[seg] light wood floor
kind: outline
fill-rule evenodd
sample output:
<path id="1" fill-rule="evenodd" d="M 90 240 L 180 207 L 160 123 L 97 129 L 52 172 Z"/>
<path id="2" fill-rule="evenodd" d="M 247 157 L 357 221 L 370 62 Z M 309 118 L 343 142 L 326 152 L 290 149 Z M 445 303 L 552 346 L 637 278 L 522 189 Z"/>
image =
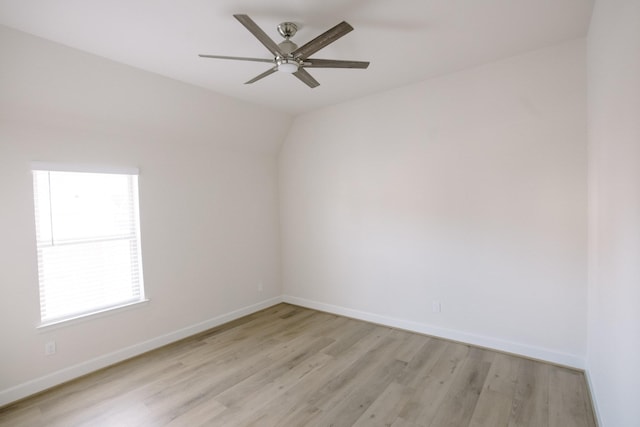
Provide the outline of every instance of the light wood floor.
<path id="1" fill-rule="evenodd" d="M 584 377 L 581 372 L 483 349 L 284 304 L 268 309 L 92 374 L 0 410 L 0 426 L 52 427 L 57 426 L 167 426 L 383 426 L 404 427 L 427 426 L 554 426 L 563 427 L 595 425 Z"/>

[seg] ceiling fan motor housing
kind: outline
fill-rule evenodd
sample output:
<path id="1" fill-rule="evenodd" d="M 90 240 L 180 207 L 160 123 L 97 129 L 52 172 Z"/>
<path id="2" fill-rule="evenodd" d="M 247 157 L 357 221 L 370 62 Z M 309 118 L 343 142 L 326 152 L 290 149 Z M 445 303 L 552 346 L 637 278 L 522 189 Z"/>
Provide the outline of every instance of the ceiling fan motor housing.
<path id="1" fill-rule="evenodd" d="M 278 45 L 280 49 L 284 54 L 288 56 L 291 52 L 295 51 L 298 47 L 296 44 L 288 39 L 287 39 L 278 44 Z"/>
<path id="2" fill-rule="evenodd" d="M 300 61 L 296 60 L 291 54 L 299 47 L 295 43 L 290 40 L 289 37 L 293 36 L 297 30 L 297 26 L 292 23 L 286 22 L 278 25 L 278 32 L 286 39 L 277 45 L 285 56 L 276 58 L 276 62 L 278 67 L 278 70 L 286 73 L 293 73 L 297 71 L 300 65 Z"/>

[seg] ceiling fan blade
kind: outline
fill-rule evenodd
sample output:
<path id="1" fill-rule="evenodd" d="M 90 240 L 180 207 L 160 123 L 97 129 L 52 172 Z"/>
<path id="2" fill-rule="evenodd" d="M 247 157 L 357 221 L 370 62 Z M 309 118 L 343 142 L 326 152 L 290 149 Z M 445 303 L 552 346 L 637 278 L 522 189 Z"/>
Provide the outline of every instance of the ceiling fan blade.
<path id="1" fill-rule="evenodd" d="M 324 47 L 335 41 L 353 30 L 353 26 L 344 21 L 335 26 L 294 51 L 292 55 L 296 58 L 303 60 L 310 56 Z"/>
<path id="2" fill-rule="evenodd" d="M 275 72 L 278 70 L 278 67 L 276 66 L 262 73 L 257 76 L 246 82 L 244 83 L 247 84 L 251 84 Z"/>
<path id="3" fill-rule="evenodd" d="M 313 78 L 307 71 L 302 68 L 298 68 L 297 72 L 291 73 L 295 76 L 300 80 L 306 84 L 311 88 L 314 88 L 320 85 L 318 81 Z"/>
<path id="4" fill-rule="evenodd" d="M 254 58 L 246 57 L 240 57 L 230 56 L 214 55 L 200 54 L 197 56 L 204 58 L 224 59 L 229 60 L 233 60 L 248 61 L 257 62 L 274 63 L 273 59 Z"/>
<path id="5" fill-rule="evenodd" d="M 239 14 L 232 15 L 253 34 L 274 56 L 285 56 L 278 45 L 247 15 Z"/>
<path id="6" fill-rule="evenodd" d="M 306 68 L 346 68 L 365 69 L 371 64 L 367 61 L 354 61 L 340 60 L 320 59 L 311 58 L 304 60 L 302 66 Z"/>

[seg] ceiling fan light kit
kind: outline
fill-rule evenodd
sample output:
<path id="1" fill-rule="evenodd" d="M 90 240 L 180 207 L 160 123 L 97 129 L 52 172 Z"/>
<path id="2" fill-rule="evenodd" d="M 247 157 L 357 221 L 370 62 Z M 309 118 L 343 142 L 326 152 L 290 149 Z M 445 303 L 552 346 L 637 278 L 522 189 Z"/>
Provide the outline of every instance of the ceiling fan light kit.
<path id="1" fill-rule="evenodd" d="M 199 56 L 205 58 L 236 60 L 272 63 L 273 67 L 248 81 L 244 84 L 251 84 L 277 71 L 292 74 L 308 86 L 312 88 L 319 86 L 319 82 L 317 82 L 304 68 L 343 68 L 366 69 L 370 63 L 365 61 L 353 61 L 322 59 L 308 58 L 313 54 L 352 31 L 353 27 L 344 21 L 300 47 L 290 40 L 296 33 L 298 29 L 297 24 L 290 22 L 283 22 L 277 26 L 277 32 L 286 39 L 277 45 L 248 15 L 237 14 L 233 16 L 243 25 L 274 55 L 273 59 L 211 55 L 200 54 Z"/>
<path id="2" fill-rule="evenodd" d="M 277 61 L 278 71 L 288 73 L 293 73 L 297 71 L 300 65 L 298 62 L 293 59 L 283 58 L 278 58 Z"/>

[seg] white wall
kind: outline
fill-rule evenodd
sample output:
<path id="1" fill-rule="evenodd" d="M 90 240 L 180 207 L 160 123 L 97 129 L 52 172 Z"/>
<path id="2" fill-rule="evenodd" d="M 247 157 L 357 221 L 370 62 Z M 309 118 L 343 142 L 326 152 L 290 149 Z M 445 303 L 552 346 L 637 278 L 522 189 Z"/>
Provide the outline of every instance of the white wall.
<path id="1" fill-rule="evenodd" d="M 578 40 L 328 108 L 297 117 L 280 153 L 281 218 L 283 253 L 283 285 L 286 299 L 297 303 L 576 366 L 583 366 L 586 343 L 586 63 L 584 40 Z M 433 300 L 441 301 L 442 313 L 432 313 Z"/>
<path id="2" fill-rule="evenodd" d="M 590 269 L 588 371 L 602 426 L 620 427 L 637 426 L 640 421 L 640 406 L 638 402 L 638 386 L 640 382 L 640 308 L 640 160 L 640 0 L 598 0 L 595 5 L 588 37 L 588 77 L 590 180 Z"/>
<path id="3" fill-rule="evenodd" d="M 0 28 L 0 233 L 0 405 L 28 393 L 203 328 L 281 298 L 277 201 L 277 150 L 289 127 L 291 117 L 96 57 L 5 28 Z M 139 167 L 142 248 L 145 283 L 151 302 L 134 309 L 51 330 L 38 331 L 39 307 L 30 162 L 36 161 Z M 44 343 L 54 338 L 57 343 L 57 355 L 44 357 Z M 265 285 L 262 294 L 257 290 L 260 280 Z"/>

